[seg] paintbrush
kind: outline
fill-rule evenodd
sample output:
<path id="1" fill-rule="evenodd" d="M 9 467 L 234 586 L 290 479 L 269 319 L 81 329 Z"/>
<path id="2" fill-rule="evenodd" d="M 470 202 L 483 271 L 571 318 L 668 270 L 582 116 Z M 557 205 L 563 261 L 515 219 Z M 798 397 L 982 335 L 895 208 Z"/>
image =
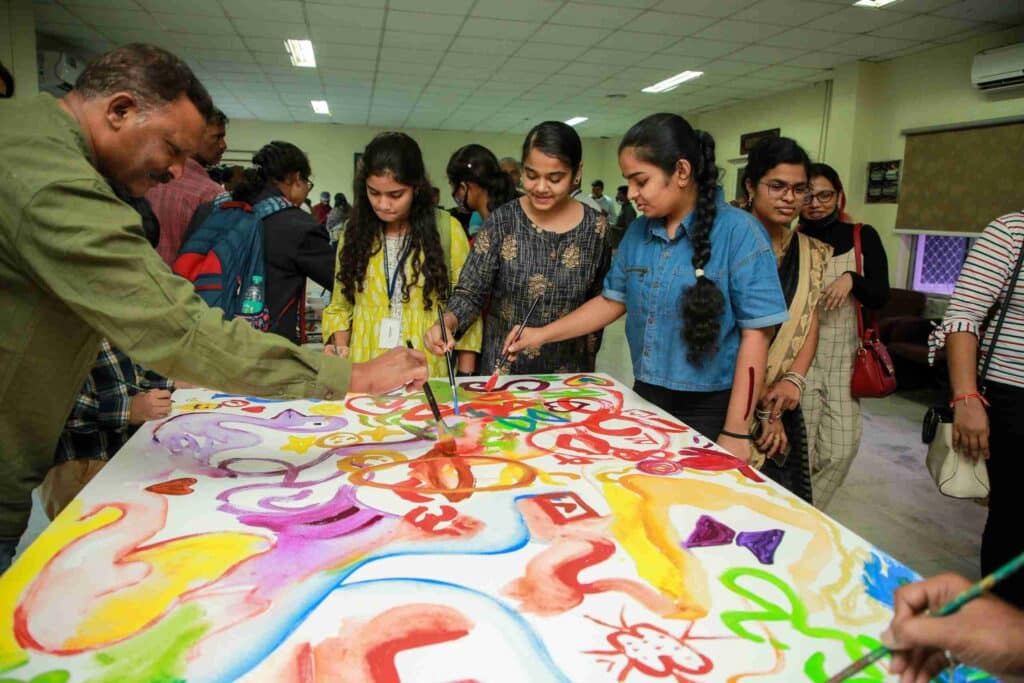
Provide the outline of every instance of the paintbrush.
<path id="1" fill-rule="evenodd" d="M 460 411 L 455 376 L 454 351 L 445 351 L 446 360 L 449 380 L 453 402 L 454 413 L 458 415 Z M 438 321 L 441 331 L 443 343 L 447 346 L 449 341 L 447 329 L 445 325 L 443 312 L 441 306 L 437 306 Z"/>
<path id="2" fill-rule="evenodd" d="M 508 361 L 508 350 L 506 349 L 496 366 L 493 373 L 485 385 L 485 391 L 489 392 L 493 390 L 495 386 L 500 372 L 502 368 Z M 518 329 L 517 332 L 510 345 L 518 342 L 532 314 L 542 297 L 539 296 L 535 298 Z"/>
<path id="3" fill-rule="evenodd" d="M 432 413 L 435 420 L 438 439 L 442 451 L 453 456 L 455 452 L 455 444 L 454 437 L 448 429 L 446 424 L 443 420 L 437 403 L 429 383 L 429 379 L 423 384 L 423 390 Z M 414 349 L 411 340 L 406 340 L 406 344 L 409 349 Z"/>
<path id="4" fill-rule="evenodd" d="M 956 612 L 969 602 L 986 592 L 1005 579 L 1024 567 L 1024 551 L 972 586 L 961 593 L 932 615 L 936 617 L 947 616 Z M 827 683 L 840 683 L 853 676 L 892 652 L 888 647 L 880 646 L 859 659 L 835 675 L 828 679 Z"/>

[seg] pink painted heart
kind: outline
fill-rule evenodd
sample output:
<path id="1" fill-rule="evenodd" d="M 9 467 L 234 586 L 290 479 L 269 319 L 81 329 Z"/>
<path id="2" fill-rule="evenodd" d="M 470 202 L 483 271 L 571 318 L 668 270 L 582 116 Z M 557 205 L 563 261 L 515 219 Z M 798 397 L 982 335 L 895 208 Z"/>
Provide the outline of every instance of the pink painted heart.
<path id="1" fill-rule="evenodd" d="M 146 491 L 167 495 L 187 495 L 194 492 L 192 486 L 197 483 L 197 479 L 189 477 L 175 479 L 163 482 L 146 487 Z"/>
<path id="2" fill-rule="evenodd" d="M 249 406 L 241 409 L 245 412 L 254 413 L 260 413 L 265 410 L 265 406 Z"/>

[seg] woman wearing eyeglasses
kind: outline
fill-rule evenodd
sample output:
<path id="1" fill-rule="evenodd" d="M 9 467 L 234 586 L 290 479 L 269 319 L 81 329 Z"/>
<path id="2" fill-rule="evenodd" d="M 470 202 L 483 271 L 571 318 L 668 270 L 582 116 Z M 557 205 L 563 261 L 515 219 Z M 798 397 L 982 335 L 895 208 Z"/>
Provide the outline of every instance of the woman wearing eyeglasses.
<path id="1" fill-rule="evenodd" d="M 869 225 L 861 225 L 861 237 L 863 264 L 862 273 L 857 272 L 854 247 L 854 225 L 844 212 L 845 198 L 841 181 L 835 169 L 821 163 L 810 166 L 810 192 L 804 198 L 800 232 L 832 246 L 833 254 L 826 268 L 826 286 L 821 298 L 818 349 L 807 377 L 803 410 L 807 427 L 814 499 L 814 504 L 823 510 L 845 478 L 859 447 L 862 425 L 860 403 L 850 392 L 854 358 L 859 344 L 855 306 L 860 305 L 873 309 L 881 308 L 889 300 L 889 289 L 887 257 L 877 232 Z"/>
<path id="2" fill-rule="evenodd" d="M 751 433 L 756 437 L 754 465 L 776 481 L 808 502 L 812 502 L 812 494 L 806 432 L 800 407 L 807 374 L 815 355 L 818 337 L 817 305 L 823 290 L 825 271 L 832 250 L 826 244 L 791 229 L 811 188 L 809 182 L 810 161 L 805 151 L 790 137 L 764 140 L 749 154 L 744 183 L 750 211 L 761 223 L 769 235 L 775 254 L 779 278 L 788 309 L 788 320 L 777 329 L 769 347 L 764 390 L 751 423 Z"/>

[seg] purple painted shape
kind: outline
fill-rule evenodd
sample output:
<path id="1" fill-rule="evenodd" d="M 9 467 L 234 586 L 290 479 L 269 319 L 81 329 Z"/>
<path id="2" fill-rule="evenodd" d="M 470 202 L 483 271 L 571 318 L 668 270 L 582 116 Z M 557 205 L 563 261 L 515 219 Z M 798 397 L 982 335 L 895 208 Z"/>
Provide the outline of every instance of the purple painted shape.
<path id="1" fill-rule="evenodd" d="M 732 542 L 736 534 L 734 530 L 709 515 L 701 515 L 698 519 L 694 529 L 685 543 L 685 548 L 727 545 Z"/>
<path id="2" fill-rule="evenodd" d="M 749 532 L 740 532 L 736 541 L 737 545 L 744 547 L 751 551 L 761 564 L 769 565 L 774 563 L 774 555 L 784 536 L 784 530 L 778 529 L 769 529 L 769 530 Z"/>

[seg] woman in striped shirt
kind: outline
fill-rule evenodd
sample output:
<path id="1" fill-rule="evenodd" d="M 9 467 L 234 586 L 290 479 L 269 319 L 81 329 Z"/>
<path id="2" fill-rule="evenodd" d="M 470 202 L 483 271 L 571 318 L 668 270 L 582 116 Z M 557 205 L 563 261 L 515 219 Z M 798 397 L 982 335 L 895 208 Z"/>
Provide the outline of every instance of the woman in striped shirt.
<path id="1" fill-rule="evenodd" d="M 941 326 L 934 331 L 930 341 L 932 357 L 938 348 L 946 345 L 954 408 L 953 445 L 970 458 L 986 458 L 991 483 L 988 518 L 982 539 L 981 572 L 986 575 L 1024 550 L 1024 535 L 1020 528 L 1019 486 L 1024 476 L 1024 460 L 1019 453 L 1024 437 L 1024 286 L 1019 279 L 1007 301 L 1012 275 L 1024 242 L 1024 214 L 1023 210 L 997 218 L 984 229 L 964 264 Z M 1024 607 L 1024 576 L 1018 575 L 1003 582 L 993 591 L 1019 607 Z M 984 334 L 984 324 L 995 304 L 1008 307 L 1005 320 L 993 347 L 991 337 Z M 979 363 L 989 351 L 993 354 L 986 378 L 977 378 Z M 980 396 L 979 383 L 985 389 L 985 397 Z"/>

